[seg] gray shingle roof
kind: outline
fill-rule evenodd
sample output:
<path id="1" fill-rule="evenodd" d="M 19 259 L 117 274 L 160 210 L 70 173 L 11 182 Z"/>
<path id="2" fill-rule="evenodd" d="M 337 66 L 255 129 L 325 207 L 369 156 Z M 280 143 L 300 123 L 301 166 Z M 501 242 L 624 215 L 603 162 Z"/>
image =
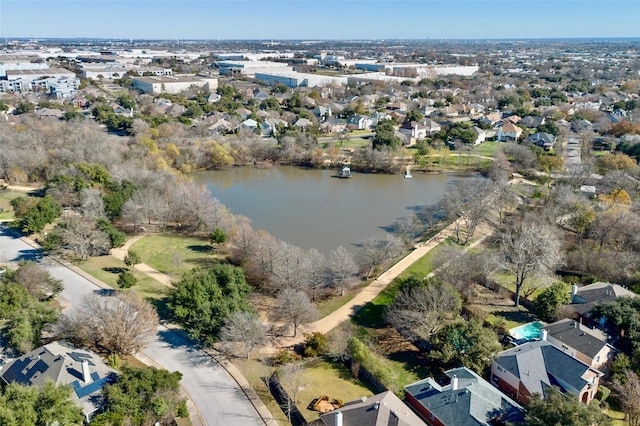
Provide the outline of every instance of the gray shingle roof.
<path id="1" fill-rule="evenodd" d="M 601 375 L 598 371 L 593 369 L 588 365 L 563 352 L 546 341 L 533 341 L 499 353 L 494 362 L 512 374 L 520 380 L 530 393 L 539 393 L 544 395 L 547 387 L 553 385 L 560 387 L 563 392 L 569 392 L 576 395 L 589 383 L 581 377 L 589 370 Z"/>
<path id="2" fill-rule="evenodd" d="M 548 335 L 591 358 L 594 358 L 607 344 L 605 341 L 595 336 L 589 328 L 571 319 L 566 319 L 550 324 L 541 329 L 548 331 Z"/>
<path id="3" fill-rule="evenodd" d="M 457 386 L 454 390 L 452 384 L 443 387 L 430 378 L 414 383 L 405 387 L 406 393 L 411 395 L 445 425 L 458 426 L 467 426 L 488 425 L 491 420 L 499 417 L 505 422 L 518 422 L 523 420 L 523 410 L 521 406 L 473 372 L 465 367 L 446 371 L 449 377 L 457 379 Z"/>
<path id="4" fill-rule="evenodd" d="M 367 398 L 354 401 L 348 403 L 339 410 L 321 415 L 320 418 L 325 425 L 330 426 L 335 426 L 336 422 L 336 411 L 342 413 L 342 422 L 343 426 L 424 426 L 425 424 L 419 417 L 392 392 L 388 391 Z"/>

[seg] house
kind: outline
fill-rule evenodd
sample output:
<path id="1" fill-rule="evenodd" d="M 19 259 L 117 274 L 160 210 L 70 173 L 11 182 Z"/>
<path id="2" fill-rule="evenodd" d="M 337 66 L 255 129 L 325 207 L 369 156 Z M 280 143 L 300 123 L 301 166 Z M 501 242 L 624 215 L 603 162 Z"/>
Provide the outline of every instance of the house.
<path id="1" fill-rule="evenodd" d="M 16 383 L 32 386 L 43 386 L 47 381 L 51 381 L 58 385 L 69 385 L 73 390 L 71 397 L 75 404 L 82 408 L 83 414 L 87 422 L 100 409 L 98 397 L 103 387 L 115 380 L 115 371 L 106 365 L 98 355 L 83 349 L 77 349 L 63 342 L 57 341 L 38 348 L 6 364 L 0 372 L 0 377 L 5 384 Z"/>
<path id="2" fill-rule="evenodd" d="M 536 128 L 541 125 L 545 123 L 545 117 L 539 116 L 527 116 L 523 117 L 519 124 L 524 127 L 529 128 Z"/>
<path id="3" fill-rule="evenodd" d="M 602 373 L 559 349 L 547 341 L 540 340 L 526 343 L 499 353 L 493 361 L 491 367 L 491 383 L 499 389 L 520 403 L 525 403 L 536 393 L 545 398 L 547 389 L 551 386 L 556 386 L 564 393 L 570 393 L 576 396 L 585 405 L 595 397 Z"/>
<path id="4" fill-rule="evenodd" d="M 478 145 L 486 140 L 487 135 L 486 131 L 476 126 L 472 126 L 471 129 L 476 135 L 476 138 L 474 142 L 474 145 Z"/>
<path id="5" fill-rule="evenodd" d="M 354 128 L 358 130 L 371 129 L 374 123 L 374 119 L 368 116 L 361 115 L 355 114 L 347 119 L 347 125 Z"/>
<path id="6" fill-rule="evenodd" d="M 345 120 L 334 118 L 329 118 L 320 125 L 320 128 L 323 133 L 340 133 L 346 131 L 347 127 L 347 124 Z"/>
<path id="7" fill-rule="evenodd" d="M 452 379 L 448 385 L 442 386 L 430 377 L 404 387 L 406 402 L 432 426 L 458 426 L 499 425 L 521 423 L 524 418 L 524 409 L 517 403 L 472 371 L 465 367 L 461 367 L 445 372 Z"/>
<path id="8" fill-rule="evenodd" d="M 418 122 L 414 121 L 406 121 L 400 126 L 399 131 L 400 133 L 405 134 L 409 136 L 413 139 L 422 139 L 426 138 L 427 134 L 427 127 Z"/>
<path id="9" fill-rule="evenodd" d="M 46 108 L 40 108 L 35 111 L 35 115 L 40 119 L 49 118 L 61 119 L 64 115 L 64 112 L 60 110 L 56 109 Z"/>
<path id="10" fill-rule="evenodd" d="M 82 95 L 78 95 L 73 98 L 71 102 L 74 107 L 77 108 L 88 108 L 90 105 L 89 101 L 83 96 Z"/>
<path id="11" fill-rule="evenodd" d="M 299 118 L 294 124 L 295 127 L 298 127 L 303 131 L 309 126 L 313 124 L 311 121 L 305 118 Z"/>
<path id="12" fill-rule="evenodd" d="M 566 308 L 570 316 L 574 319 L 579 320 L 587 325 L 594 326 L 603 326 L 606 321 L 605 317 L 598 320 L 592 317 L 591 310 L 598 304 L 603 304 L 614 301 L 617 297 L 636 297 L 636 294 L 619 285 L 605 282 L 597 282 L 595 283 L 580 287 L 573 285 L 571 292 L 571 302 Z"/>
<path id="13" fill-rule="evenodd" d="M 442 128 L 440 124 L 433 120 L 428 119 L 424 119 L 422 122 L 423 125 L 426 129 L 428 135 L 432 135 L 435 133 L 439 132 Z"/>
<path id="14" fill-rule="evenodd" d="M 571 121 L 571 127 L 574 132 L 579 132 L 592 130 L 593 124 L 589 121 L 585 119 L 577 119 Z"/>
<path id="15" fill-rule="evenodd" d="M 261 134 L 264 136 L 269 137 L 275 135 L 277 132 L 279 127 L 287 127 L 288 123 L 282 119 L 272 118 L 268 118 L 260 124 Z"/>
<path id="16" fill-rule="evenodd" d="M 364 397 L 362 399 L 349 402 L 339 409 L 322 415 L 320 417 L 321 424 L 328 426 L 423 426 L 426 424 L 391 391 L 387 391 L 368 398 Z"/>
<path id="17" fill-rule="evenodd" d="M 254 131 L 258 128 L 258 122 L 252 119 L 247 119 L 243 121 L 237 126 L 237 129 L 240 129 Z"/>
<path id="18" fill-rule="evenodd" d="M 242 107 L 241 108 L 237 108 L 234 112 L 240 117 L 243 119 L 245 119 L 252 115 L 252 111 L 246 108 Z"/>
<path id="19" fill-rule="evenodd" d="M 598 330 L 591 329 L 572 319 L 564 319 L 548 325 L 541 328 L 542 338 L 573 357 L 589 365 L 593 368 L 603 371 L 616 352 L 615 348 L 606 342 L 604 334 Z"/>
<path id="20" fill-rule="evenodd" d="M 234 125 L 225 119 L 221 118 L 207 128 L 212 134 L 224 134 L 228 133 L 234 129 Z"/>
<path id="21" fill-rule="evenodd" d="M 313 112 L 316 117 L 325 119 L 331 117 L 332 117 L 332 111 L 330 107 L 320 106 L 318 106 L 313 109 Z"/>
<path id="22" fill-rule="evenodd" d="M 496 140 L 500 142 L 515 141 L 519 138 L 522 132 L 522 129 L 509 121 L 505 121 L 502 126 L 497 129 L 496 134 Z"/>
<path id="23" fill-rule="evenodd" d="M 537 132 L 530 135 L 525 138 L 524 142 L 530 143 L 543 148 L 548 151 L 553 149 L 554 145 L 556 141 L 556 137 L 550 133 L 542 132 Z"/>
<path id="24" fill-rule="evenodd" d="M 489 125 L 493 125 L 499 122 L 502 118 L 502 114 L 499 112 L 492 112 L 494 113 L 487 114 L 478 120 L 482 122 Z"/>

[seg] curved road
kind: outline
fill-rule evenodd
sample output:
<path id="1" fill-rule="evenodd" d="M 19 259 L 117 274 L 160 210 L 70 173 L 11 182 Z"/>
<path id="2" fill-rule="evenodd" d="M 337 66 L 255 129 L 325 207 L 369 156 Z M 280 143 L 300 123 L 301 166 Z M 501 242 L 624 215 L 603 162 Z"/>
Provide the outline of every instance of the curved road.
<path id="1" fill-rule="evenodd" d="M 200 412 L 198 416 L 191 418 L 194 424 L 234 426 L 255 425 L 264 425 L 265 423 L 239 386 L 227 372 L 214 359 L 198 348 L 197 344 L 180 332 L 159 327 L 158 334 L 144 349 L 142 355 L 157 365 L 172 371 L 178 370 L 183 374 L 182 385 L 196 405 Z M 69 311 L 76 309 L 86 295 L 100 292 L 101 288 L 97 282 L 74 268 L 66 266 L 47 256 L 43 256 L 41 251 L 20 239 L 4 225 L 0 224 L 0 263 L 14 264 L 22 260 L 33 260 L 38 262 L 48 270 L 54 277 L 63 281 L 65 288 L 58 298 L 64 309 Z"/>

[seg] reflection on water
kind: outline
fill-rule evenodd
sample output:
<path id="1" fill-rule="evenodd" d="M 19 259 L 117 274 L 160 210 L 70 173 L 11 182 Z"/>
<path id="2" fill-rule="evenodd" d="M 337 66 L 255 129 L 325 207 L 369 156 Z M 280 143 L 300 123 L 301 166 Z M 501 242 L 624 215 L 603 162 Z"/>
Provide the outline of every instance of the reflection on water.
<path id="1" fill-rule="evenodd" d="M 263 229 L 278 238 L 307 249 L 314 248 L 326 253 L 341 245 L 351 249 L 355 243 L 374 236 L 384 236 L 385 230 L 399 218 L 414 213 L 416 206 L 433 204 L 442 199 L 448 184 L 465 177 L 444 174 L 438 175 L 413 174 L 413 179 L 404 179 L 402 175 L 355 174 L 351 179 L 337 179 L 335 170 L 305 170 L 295 167 L 280 166 L 268 168 L 241 167 L 217 171 L 199 172 L 192 175 L 195 182 L 206 184 L 212 194 L 236 214 L 241 214 L 251 219 L 254 229 Z"/>

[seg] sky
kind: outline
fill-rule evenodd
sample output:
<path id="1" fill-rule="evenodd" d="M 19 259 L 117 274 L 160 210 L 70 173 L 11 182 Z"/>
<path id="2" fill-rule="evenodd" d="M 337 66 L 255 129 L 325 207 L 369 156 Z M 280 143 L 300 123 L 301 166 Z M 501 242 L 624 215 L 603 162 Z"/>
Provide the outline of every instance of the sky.
<path id="1" fill-rule="evenodd" d="M 0 0 L 0 37 L 56 38 L 191 39 L 338 39 L 468 39 L 640 37 L 640 0 L 359 0 L 89 0 Z"/>

